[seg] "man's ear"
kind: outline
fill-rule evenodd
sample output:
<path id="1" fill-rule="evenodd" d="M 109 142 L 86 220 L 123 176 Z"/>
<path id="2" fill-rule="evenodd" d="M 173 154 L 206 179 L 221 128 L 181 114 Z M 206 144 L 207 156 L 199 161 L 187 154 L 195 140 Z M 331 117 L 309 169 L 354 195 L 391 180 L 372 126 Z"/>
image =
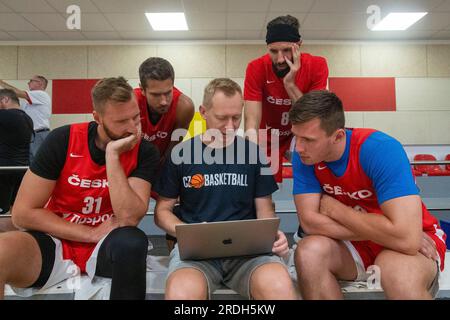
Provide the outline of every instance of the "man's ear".
<path id="1" fill-rule="evenodd" d="M 95 110 L 93 110 L 93 117 L 95 122 L 99 125 L 101 125 L 100 117 L 99 112 L 98 112 Z"/>
<path id="2" fill-rule="evenodd" d="M 141 91 L 141 93 L 144 97 L 145 95 L 145 90 L 142 85 L 143 84 L 139 83 L 139 87 Z"/>
<path id="3" fill-rule="evenodd" d="M 335 137 L 334 142 L 337 143 L 341 142 L 343 140 L 341 139 L 345 139 L 346 135 L 345 134 L 345 129 L 338 129 L 335 134 Z"/>
<path id="4" fill-rule="evenodd" d="M 301 40 L 298 42 L 298 46 L 301 47 L 303 42 L 303 40 Z"/>
<path id="5" fill-rule="evenodd" d="M 202 117 L 202 118 L 206 120 L 206 107 L 202 105 L 200 105 L 199 110 L 199 112 Z"/>

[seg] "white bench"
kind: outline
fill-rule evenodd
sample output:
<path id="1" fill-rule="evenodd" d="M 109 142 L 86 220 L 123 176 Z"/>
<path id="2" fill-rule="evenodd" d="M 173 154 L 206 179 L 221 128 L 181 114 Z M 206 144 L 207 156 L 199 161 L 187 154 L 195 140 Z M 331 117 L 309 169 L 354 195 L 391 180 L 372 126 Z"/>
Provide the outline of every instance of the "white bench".
<path id="1" fill-rule="evenodd" d="M 84 300 L 89 299 L 104 300 L 108 299 L 110 291 L 110 279 L 102 278 L 95 278 L 93 284 L 86 275 L 76 278 L 71 278 L 41 292 L 31 297 L 23 298 L 15 295 L 9 286 L 5 286 L 5 299 L 49 299 L 53 300 L 60 299 L 79 299 Z M 169 256 L 149 256 L 147 274 L 147 285 L 146 298 L 156 300 L 164 298 L 165 283 L 167 274 L 168 260 Z M 345 297 L 349 299 L 383 299 L 384 295 L 382 290 L 368 289 L 365 282 L 341 282 L 341 286 Z M 437 298 L 450 298 L 450 267 L 447 267 L 440 277 L 440 290 Z M 234 291 L 224 287 L 213 292 L 213 299 L 236 300 L 245 299 Z M 447 252 L 446 257 L 450 264 L 450 252 Z"/>

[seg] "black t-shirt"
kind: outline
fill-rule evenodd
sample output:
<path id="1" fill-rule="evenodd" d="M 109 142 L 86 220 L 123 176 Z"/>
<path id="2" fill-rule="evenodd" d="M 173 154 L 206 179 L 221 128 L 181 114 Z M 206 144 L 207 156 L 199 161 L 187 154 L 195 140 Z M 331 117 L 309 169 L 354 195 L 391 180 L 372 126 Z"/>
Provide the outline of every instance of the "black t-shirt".
<path id="1" fill-rule="evenodd" d="M 34 132 L 32 119 L 23 111 L 18 109 L 4 109 L 0 111 L 0 166 L 27 166 L 29 163 L 29 149 L 31 140 Z"/>
<path id="2" fill-rule="evenodd" d="M 154 189 L 161 196 L 174 199 L 180 196 L 180 206 L 177 215 L 183 222 L 191 223 L 251 219 L 256 219 L 255 198 L 268 196 L 278 189 L 269 167 L 260 160 L 265 156 L 259 154 L 259 149 L 257 145 L 240 137 L 236 137 L 235 142 L 226 148 L 222 149 L 213 149 L 201 142 L 199 135 L 174 147 L 170 157 L 166 161 L 161 176 Z M 223 160 L 213 162 L 214 158 Z"/>
<path id="3" fill-rule="evenodd" d="M 44 141 L 36 154 L 30 167 L 32 172 L 41 177 L 51 180 L 57 180 L 64 166 L 68 149 L 70 132 L 70 125 L 66 125 L 53 130 Z M 153 185 L 157 167 L 159 162 L 159 150 L 152 144 L 142 139 L 139 149 L 137 166 L 134 171 L 130 174 L 130 177 L 137 177 L 145 180 L 149 182 Z M 91 122 L 88 129 L 88 138 L 89 150 L 92 160 L 99 165 L 105 165 L 105 152 L 97 147 L 95 143 L 95 138 L 97 134 L 97 123 Z"/>

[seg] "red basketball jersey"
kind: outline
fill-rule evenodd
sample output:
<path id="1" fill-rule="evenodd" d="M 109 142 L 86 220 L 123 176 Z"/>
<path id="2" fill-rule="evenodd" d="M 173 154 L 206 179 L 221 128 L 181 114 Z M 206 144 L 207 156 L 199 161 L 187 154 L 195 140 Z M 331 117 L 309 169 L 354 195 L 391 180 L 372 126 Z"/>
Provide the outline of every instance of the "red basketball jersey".
<path id="1" fill-rule="evenodd" d="M 46 208 L 72 223 L 80 224 L 97 227 L 109 217 L 113 215 L 113 211 L 110 198 L 106 170 L 106 165 L 98 165 L 92 160 L 88 146 L 88 129 L 89 123 L 71 124 L 69 142 L 65 163 Z M 85 273 L 85 265 L 97 243 L 83 243 L 61 239 L 63 246 L 63 259 L 72 259 L 80 268 Z M 140 141 L 133 149 L 120 155 L 120 161 L 127 177 L 136 168 Z"/>
<path id="2" fill-rule="evenodd" d="M 149 141 L 159 148 L 161 156 L 164 154 L 168 147 L 171 140 L 171 135 L 174 129 L 176 120 L 176 113 L 179 97 L 183 93 L 174 87 L 173 90 L 173 98 L 171 104 L 167 113 L 163 114 L 156 125 L 153 125 L 150 120 L 146 97 L 142 94 L 142 90 L 139 88 L 134 89 L 135 94 L 140 108 L 142 129 L 144 139 Z"/>
<path id="3" fill-rule="evenodd" d="M 361 208 L 370 213 L 383 214 L 377 199 L 376 193 L 371 180 L 365 173 L 361 166 L 359 158 L 361 146 L 364 142 L 375 130 L 371 129 L 353 129 L 352 132 L 348 166 L 343 176 L 339 177 L 335 176 L 332 171 L 328 168 L 324 162 L 315 165 L 315 174 L 324 192 L 346 205 L 356 209 Z M 443 271 L 446 247 L 445 244 L 446 235 L 440 228 L 437 220 L 427 209 L 422 202 L 422 215 L 423 231 L 427 233 L 434 241 L 441 259 L 441 268 Z M 370 241 L 353 241 L 352 243 L 357 249 L 363 246 L 366 250 L 357 251 L 366 251 L 369 257 L 362 257 L 364 261 L 372 261 L 384 247 Z"/>

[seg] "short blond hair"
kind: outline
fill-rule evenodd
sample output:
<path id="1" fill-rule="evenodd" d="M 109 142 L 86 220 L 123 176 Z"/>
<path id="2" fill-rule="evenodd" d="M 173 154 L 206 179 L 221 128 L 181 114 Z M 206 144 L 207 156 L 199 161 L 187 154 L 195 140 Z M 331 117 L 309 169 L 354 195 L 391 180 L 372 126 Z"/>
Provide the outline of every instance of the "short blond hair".
<path id="1" fill-rule="evenodd" d="M 223 92 L 226 97 L 231 97 L 238 93 L 242 96 L 242 91 L 240 86 L 234 81 L 228 78 L 217 78 L 211 81 L 207 85 L 204 90 L 203 103 L 202 103 L 204 107 L 209 108 L 212 106 L 212 98 L 217 91 Z"/>
<path id="2" fill-rule="evenodd" d="M 94 109 L 98 112 L 102 112 L 103 108 L 107 101 L 120 102 L 127 102 L 132 99 L 134 94 L 133 89 L 128 83 L 124 77 L 112 77 L 110 78 L 105 78 L 97 82 L 91 91 L 91 95 Z"/>

